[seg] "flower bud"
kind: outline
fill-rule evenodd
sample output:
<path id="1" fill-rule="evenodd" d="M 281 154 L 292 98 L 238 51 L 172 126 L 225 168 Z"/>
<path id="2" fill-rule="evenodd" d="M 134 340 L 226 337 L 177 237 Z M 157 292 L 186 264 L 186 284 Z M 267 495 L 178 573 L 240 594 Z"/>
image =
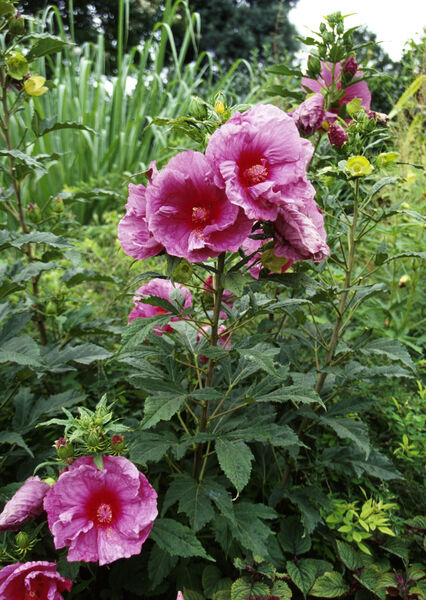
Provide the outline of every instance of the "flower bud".
<path id="1" fill-rule="evenodd" d="M 397 152 L 385 152 L 387 153 L 382 153 L 377 156 L 376 160 L 376 164 L 379 166 L 383 166 L 392 163 L 396 161 L 400 158 L 400 154 Z"/>
<path id="2" fill-rule="evenodd" d="M 336 30 L 337 34 L 342 35 L 344 32 L 344 26 L 342 22 L 339 22 L 336 27 Z"/>
<path id="3" fill-rule="evenodd" d="M 56 303 L 52 300 L 50 300 L 47 304 L 45 308 L 45 313 L 48 315 L 52 316 L 57 314 L 57 307 Z"/>
<path id="4" fill-rule="evenodd" d="M 362 156 L 351 156 L 346 163 L 346 168 L 352 176 L 356 177 L 369 175 L 373 171 L 373 167 L 366 157 Z"/>
<path id="5" fill-rule="evenodd" d="M 41 213 L 40 208 L 32 203 L 29 203 L 26 210 L 27 212 L 28 218 L 32 223 L 36 224 L 40 222 L 41 220 Z"/>
<path id="6" fill-rule="evenodd" d="M 124 450 L 125 446 L 125 443 L 122 436 L 117 434 L 115 434 L 111 439 L 111 443 L 112 449 L 115 453 L 119 453 Z"/>
<path id="7" fill-rule="evenodd" d="M 410 276 L 406 274 L 402 276 L 401 275 L 400 281 L 399 279 L 398 285 L 400 288 L 405 287 L 410 281 Z"/>
<path id="8" fill-rule="evenodd" d="M 44 94 L 44 93 L 48 91 L 48 87 L 44 86 L 45 81 L 46 81 L 44 77 L 35 75 L 28 78 L 24 83 L 24 89 L 26 93 L 30 96 L 40 96 Z"/>
<path id="9" fill-rule="evenodd" d="M 17 13 L 16 15 L 11 17 L 9 20 L 8 24 L 9 28 L 9 32 L 13 35 L 21 35 L 24 33 L 25 29 L 25 24 L 24 20 L 20 14 L 21 13 Z"/>
<path id="10" fill-rule="evenodd" d="M 215 99 L 214 108 L 216 114 L 221 115 L 225 112 L 226 99 L 225 95 L 221 92 L 217 92 Z"/>
<path id="11" fill-rule="evenodd" d="M 30 538 L 28 534 L 22 531 L 15 536 L 15 541 L 16 545 L 19 549 L 24 550 L 28 549 L 30 545 Z"/>
<path id="12" fill-rule="evenodd" d="M 343 65 L 342 69 L 344 73 L 347 73 L 353 76 L 355 75 L 358 69 L 358 64 L 353 55 L 350 55 L 346 60 Z"/>
<path id="13" fill-rule="evenodd" d="M 189 113 L 195 118 L 199 120 L 205 120 L 208 115 L 207 107 L 205 103 L 201 98 L 197 97 L 192 97 L 189 109 Z"/>
<path id="14" fill-rule="evenodd" d="M 21 80 L 27 75 L 28 71 L 28 63 L 25 57 L 19 52 L 15 52 L 8 56 L 6 61 L 7 71 L 10 76 L 14 79 Z"/>
<path id="15" fill-rule="evenodd" d="M 348 139 L 348 137 L 344 129 L 338 123 L 334 123 L 330 125 L 328 132 L 328 137 L 331 144 L 336 146 L 340 148 Z"/>
<path id="16" fill-rule="evenodd" d="M 67 442 L 65 438 L 59 438 L 56 443 L 56 447 L 58 456 L 63 460 L 67 460 L 66 459 L 74 456 L 74 449 L 72 444 Z"/>
<path id="17" fill-rule="evenodd" d="M 321 64 L 319 58 L 315 56 L 311 56 L 308 61 L 308 74 L 314 78 L 315 78 L 319 75 L 321 68 Z"/>
<path id="18" fill-rule="evenodd" d="M 63 212 L 64 210 L 64 204 L 62 198 L 58 197 L 56 197 L 53 201 L 52 206 L 52 210 L 57 214 L 59 214 Z"/>

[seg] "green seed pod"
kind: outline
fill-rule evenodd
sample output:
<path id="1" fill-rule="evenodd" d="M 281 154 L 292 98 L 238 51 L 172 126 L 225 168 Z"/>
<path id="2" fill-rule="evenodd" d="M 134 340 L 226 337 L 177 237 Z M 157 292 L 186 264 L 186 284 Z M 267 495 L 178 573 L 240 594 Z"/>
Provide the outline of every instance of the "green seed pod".
<path id="1" fill-rule="evenodd" d="M 74 456 L 74 449 L 72 444 L 68 442 L 63 438 L 60 438 L 57 442 L 56 444 L 58 456 L 63 460 L 65 460 Z"/>
<path id="2" fill-rule="evenodd" d="M 28 63 L 26 59 L 20 52 L 15 52 L 8 56 L 6 61 L 7 71 L 10 76 L 14 79 L 18 80 L 22 80 L 28 73 L 29 68 Z"/>
<path id="3" fill-rule="evenodd" d="M 29 549 L 30 545 L 30 538 L 28 534 L 24 532 L 20 531 L 15 537 L 15 542 L 17 547 L 22 550 L 26 550 Z"/>
<path id="4" fill-rule="evenodd" d="M 195 119 L 200 120 L 205 120 L 208 115 L 207 106 L 201 98 L 197 97 L 192 97 L 189 108 L 189 112 Z"/>
<path id="5" fill-rule="evenodd" d="M 50 300 L 47 304 L 45 308 L 45 313 L 48 315 L 52 316 L 57 314 L 57 312 L 58 312 L 56 303 L 54 301 Z"/>

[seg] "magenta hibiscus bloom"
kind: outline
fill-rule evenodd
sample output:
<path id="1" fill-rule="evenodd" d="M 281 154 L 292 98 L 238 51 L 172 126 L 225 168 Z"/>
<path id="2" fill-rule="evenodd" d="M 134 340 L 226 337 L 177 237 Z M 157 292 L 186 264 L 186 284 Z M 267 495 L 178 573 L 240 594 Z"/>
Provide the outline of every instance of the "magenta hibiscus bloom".
<path id="1" fill-rule="evenodd" d="M 143 544 L 149 534 L 157 514 L 157 495 L 145 476 L 128 460 L 121 456 L 103 456 L 103 471 L 96 467 L 92 457 L 87 456 L 77 459 L 49 490 L 44 501 L 44 507 L 47 513 L 49 526 L 57 549 L 69 546 L 68 561 L 99 562 L 100 566 L 122 558 L 126 558 L 140 553 Z"/>
<path id="2" fill-rule="evenodd" d="M 21 525 L 27 521 L 40 515 L 43 510 L 43 500 L 50 486 L 44 482 L 37 476 L 27 478 L 22 486 L 6 504 L 0 516 L 0 532 L 9 531 L 15 531 L 19 529 Z"/>
<path id="3" fill-rule="evenodd" d="M 212 160 L 220 173 L 229 200 L 234 204 L 243 208 L 247 216 L 251 219 L 275 220 L 277 216 L 283 188 L 290 194 L 293 184 L 306 175 L 306 169 L 313 152 L 312 144 L 308 140 L 302 139 L 292 118 L 277 107 L 270 105 L 258 105 L 243 114 L 237 112 L 221 127 L 213 133 L 206 150 L 206 156 Z"/>
<path id="4" fill-rule="evenodd" d="M 148 283 L 140 287 L 133 298 L 135 306 L 129 315 L 128 323 L 134 319 L 150 317 L 165 314 L 171 314 L 161 307 L 143 303 L 139 300 L 144 297 L 154 296 L 170 300 L 170 294 L 180 289 L 180 296 L 183 302 L 183 309 L 192 306 L 192 296 L 188 288 L 178 283 L 174 284 L 170 281 L 165 279 L 155 278 Z M 173 333 L 173 328 L 167 324 L 162 327 L 158 326 L 153 329 L 158 335 L 162 335 L 162 331 Z M 170 319 L 170 321 L 178 321 L 180 318 L 175 316 Z"/>
<path id="5" fill-rule="evenodd" d="M 324 227 L 324 218 L 322 212 L 312 198 L 298 204 L 290 200 L 284 203 L 275 222 L 275 241 L 274 252 L 276 256 L 288 258 L 294 261 L 303 260 L 311 260 L 315 262 L 322 262 L 329 254 L 329 248 L 326 242 L 326 233 Z"/>
<path id="6" fill-rule="evenodd" d="M 368 111 L 371 103 L 371 93 L 365 81 L 359 81 L 344 88 L 343 95 L 339 100 L 339 110 L 329 109 L 337 113 L 343 105 L 348 103 L 355 98 L 359 98 L 363 107 Z M 302 87 L 307 91 L 312 91 L 318 93 L 324 92 L 332 84 L 332 69 L 333 67 L 331 63 L 326 63 L 321 61 L 321 72 L 319 78 L 316 80 L 304 77 L 302 80 Z M 342 89 L 341 74 L 341 63 L 336 63 L 334 76 L 337 89 Z M 360 70 L 353 74 L 355 78 L 360 78 L 363 74 Z"/>
<path id="7" fill-rule="evenodd" d="M 326 119 L 327 115 L 323 108 L 324 98 L 320 93 L 316 93 L 309 97 L 290 113 L 289 114 L 294 121 L 300 133 L 309 136 L 316 132 L 321 126 Z"/>
<path id="8" fill-rule="evenodd" d="M 147 189 L 147 200 L 146 211 L 149 228 L 156 240 L 161 243 L 169 254 L 186 258 L 189 262 L 201 261 L 216 256 L 225 251 L 237 251 L 241 244 L 251 229 L 251 222 L 238 207 L 230 203 L 225 194 L 223 187 L 216 185 L 212 166 L 203 154 L 189 150 L 181 153 L 171 159 L 167 166 L 155 177 Z"/>
<path id="9" fill-rule="evenodd" d="M 141 260 L 158 254 L 164 247 L 155 240 L 148 228 L 146 217 L 146 188 L 141 185 L 130 184 L 128 201 L 126 205 L 126 214 L 119 223 L 118 228 L 118 236 L 124 252 L 133 258 Z M 148 173 L 150 183 L 158 173 L 155 163 L 151 163 Z"/>
<path id="10" fill-rule="evenodd" d="M 35 562 L 19 563 L 9 565 L 0 570 L 0 600 L 36 600 L 40 599 L 53 600 L 63 600 L 62 592 L 71 590 L 72 584 L 72 580 L 62 577 L 56 570 L 56 563 L 51 563 L 44 561 L 33 561 Z"/>

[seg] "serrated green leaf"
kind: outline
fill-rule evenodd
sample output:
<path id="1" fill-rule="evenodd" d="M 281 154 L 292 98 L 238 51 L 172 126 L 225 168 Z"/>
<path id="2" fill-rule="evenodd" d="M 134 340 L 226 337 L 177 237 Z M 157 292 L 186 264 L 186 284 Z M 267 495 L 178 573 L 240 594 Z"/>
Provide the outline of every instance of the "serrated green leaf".
<path id="1" fill-rule="evenodd" d="M 404 543 L 403 539 L 392 537 L 391 538 L 387 537 L 381 548 L 401 558 L 406 562 L 408 562 L 409 556 L 407 545 Z"/>
<path id="2" fill-rule="evenodd" d="M 74 248 L 73 244 L 63 237 L 57 236 L 50 232 L 33 232 L 26 234 L 20 235 L 16 237 L 10 241 L 10 245 L 17 248 L 21 248 L 23 246 L 28 243 L 44 243 L 50 246 L 57 248 Z"/>
<path id="3" fill-rule="evenodd" d="M 320 422 L 327 426 L 332 428 L 339 437 L 345 439 L 351 439 L 365 454 L 367 458 L 370 451 L 370 444 L 368 436 L 368 428 L 366 424 L 362 422 L 348 418 L 340 418 L 338 419 L 332 418 L 328 417 L 321 417 Z"/>
<path id="4" fill-rule="evenodd" d="M 61 37 L 43 33 L 41 34 L 31 34 L 30 38 L 36 39 L 35 43 L 31 47 L 26 57 L 28 61 L 32 61 L 37 58 L 59 52 L 69 43 L 60 38 Z"/>
<path id="5" fill-rule="evenodd" d="M 177 437 L 171 432 L 162 432 L 161 434 L 144 431 L 138 433 L 135 441 L 130 448 L 130 460 L 138 464 L 144 464 L 148 462 L 159 462 L 171 447 L 177 443 Z"/>
<path id="6" fill-rule="evenodd" d="M 172 556 L 180 556 L 186 558 L 197 556 L 213 561 L 215 560 L 207 554 L 200 542 L 196 537 L 194 532 L 189 528 L 174 520 L 163 518 L 158 518 L 154 523 L 150 536 L 161 548 Z"/>
<path id="7" fill-rule="evenodd" d="M 297 517 L 289 517 L 281 521 L 280 532 L 277 537 L 278 541 L 284 552 L 287 552 L 293 555 L 299 555 L 309 551 L 311 547 L 311 537 L 305 532 L 303 527 Z"/>
<path id="8" fill-rule="evenodd" d="M 47 168 L 40 162 L 33 157 L 16 149 L 8 150 L 2 149 L 4 150 L 0 150 L 0 156 L 8 156 L 12 157 L 16 160 L 21 164 L 25 165 L 28 169 L 33 170 L 37 170 L 43 173 L 47 173 Z"/>
<path id="9" fill-rule="evenodd" d="M 26 334 L 21 335 L 10 339 L 2 343 L 0 351 L 0 363 L 10 362 L 33 367 L 41 367 L 39 348 L 36 342 Z"/>
<path id="10" fill-rule="evenodd" d="M 415 372 L 415 367 L 410 355 L 407 350 L 406 347 L 397 340 L 389 338 L 379 338 L 368 343 L 362 348 L 359 349 L 363 354 L 370 355 L 382 355 L 394 360 L 398 360 Z"/>
<path id="11" fill-rule="evenodd" d="M 48 263 L 40 262 L 32 262 L 17 273 L 17 275 L 12 279 L 18 283 L 21 283 L 30 279 L 40 274 L 41 272 L 53 269 L 58 267 L 58 264 L 54 262 L 46 262 Z"/>
<path id="12" fill-rule="evenodd" d="M 90 364 L 98 360 L 104 360 L 111 357 L 113 354 L 107 350 L 95 344 L 87 343 L 71 347 L 72 353 L 72 359 L 76 362 L 81 364 L 86 365 Z"/>
<path id="13" fill-rule="evenodd" d="M 145 340 L 149 333 L 153 331 L 156 326 L 160 327 L 168 323 L 172 317 L 172 313 L 167 315 L 158 315 L 151 317 L 134 319 L 125 327 L 122 337 L 122 352 L 124 349 L 128 351 L 144 343 Z"/>
<path id="14" fill-rule="evenodd" d="M 238 579 L 232 584 L 231 589 L 231 600 L 246 600 L 249 598 L 259 596 L 266 596 L 270 595 L 270 590 L 267 584 L 259 582 L 253 581 L 247 577 L 243 577 Z"/>
<path id="15" fill-rule="evenodd" d="M 298 385 L 293 385 L 289 386 L 286 386 L 255 399 L 258 402 L 286 402 L 291 401 L 300 404 L 319 404 L 324 407 L 324 404 L 320 396 L 314 389 Z"/>
<path id="16" fill-rule="evenodd" d="M 148 575 L 152 585 L 152 589 L 156 588 L 170 573 L 176 565 L 178 561 L 178 556 L 172 556 L 158 545 L 154 545 L 150 553 L 148 564 Z"/>
<path id="17" fill-rule="evenodd" d="M 336 540 L 337 548 L 339 556 L 341 560 L 347 568 L 351 571 L 356 571 L 354 570 L 363 567 L 363 560 L 361 556 L 358 551 L 348 544 L 340 540 Z"/>
<path id="18" fill-rule="evenodd" d="M 194 478 L 187 474 L 183 473 L 175 476 L 166 493 L 163 504 L 162 515 L 164 515 L 168 508 L 177 501 L 178 503 L 178 512 L 186 514 L 189 519 L 192 529 L 196 532 L 214 518 L 214 511 L 212 503 L 204 487 L 203 482 L 197 482 Z"/>
<path id="19" fill-rule="evenodd" d="M 344 581 L 341 574 L 334 571 L 330 571 L 320 576 L 315 582 L 309 593 L 311 595 L 322 598 L 336 598 L 344 595 L 349 590 L 349 586 Z"/>
<path id="20" fill-rule="evenodd" d="M 381 600 L 385 600 L 386 596 L 386 589 L 383 587 L 379 587 L 380 578 L 384 575 L 377 565 L 371 564 L 363 568 L 360 575 L 354 574 L 353 573 L 353 577 L 359 581 L 362 585 L 375 595 L 378 596 Z"/>
<path id="21" fill-rule="evenodd" d="M 249 447 L 241 440 L 234 441 L 218 438 L 215 443 L 215 447 L 219 464 L 224 473 L 239 492 L 246 486 L 249 480 L 251 471 L 251 463 L 254 457 Z"/>
<path id="22" fill-rule="evenodd" d="M 296 562 L 287 561 L 286 566 L 287 571 L 292 581 L 302 592 L 305 598 L 311 588 L 315 580 L 317 570 L 314 564 L 311 563 L 309 559 L 301 559 Z"/>
<path id="23" fill-rule="evenodd" d="M 141 423 L 142 430 L 148 429 L 152 427 L 162 420 L 168 421 L 174 415 L 178 412 L 183 405 L 186 399 L 186 395 L 178 395 L 175 393 L 170 394 L 160 394 L 146 398 L 144 408 L 144 417 Z"/>
<path id="24" fill-rule="evenodd" d="M 273 585 L 271 589 L 271 595 L 280 599 L 281 600 L 291 600 L 293 594 L 289 586 L 283 581 L 276 580 Z"/>
<path id="25" fill-rule="evenodd" d="M 53 131 L 65 129 L 72 129 L 86 131 L 93 134 L 96 134 L 96 131 L 82 123 L 71 121 L 55 122 L 56 116 L 49 119 L 45 119 L 41 121 L 38 136 L 42 136 Z"/>
<path id="26" fill-rule="evenodd" d="M 422 531 L 426 531 L 426 516 L 417 515 L 411 519 L 405 521 L 409 526 L 415 529 Z"/>
<path id="27" fill-rule="evenodd" d="M 243 293 L 246 282 L 244 275 L 240 272 L 236 271 L 231 271 L 226 274 L 222 282 L 224 289 L 228 290 L 234 294 L 235 296 L 240 297 Z"/>
<path id="28" fill-rule="evenodd" d="M 384 177 L 375 183 L 371 188 L 369 193 L 368 198 L 371 198 L 377 193 L 384 187 L 388 185 L 393 184 L 399 181 L 400 177 L 391 176 L 387 176 L 389 177 Z"/>
<path id="29" fill-rule="evenodd" d="M 11 445 L 16 445 L 23 448 L 33 459 L 34 455 L 30 449 L 25 442 L 21 435 L 15 432 L 5 431 L 0 431 L 0 443 L 3 443 Z"/>
<path id="30" fill-rule="evenodd" d="M 256 504 L 243 501 L 234 504 L 234 513 L 235 517 L 234 521 L 229 521 L 230 528 L 234 539 L 238 540 L 241 545 L 251 553 L 263 558 L 268 558 L 268 539 L 273 533 L 271 529 L 262 521 L 266 519 L 268 520 L 276 517 L 276 512 L 271 508 L 261 504 Z"/>

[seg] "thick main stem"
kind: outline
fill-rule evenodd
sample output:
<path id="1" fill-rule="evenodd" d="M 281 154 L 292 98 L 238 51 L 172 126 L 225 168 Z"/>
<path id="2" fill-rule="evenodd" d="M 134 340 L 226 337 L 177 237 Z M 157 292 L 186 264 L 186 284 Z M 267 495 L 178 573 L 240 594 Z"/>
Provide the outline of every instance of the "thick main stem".
<path id="1" fill-rule="evenodd" d="M 218 256 L 217 271 L 213 281 L 214 295 L 214 303 L 210 341 L 210 347 L 216 346 L 218 341 L 218 326 L 222 299 L 223 291 L 223 277 L 225 258 L 225 252 Z M 194 478 L 198 480 L 200 473 L 203 448 L 203 443 L 198 443 L 195 451 L 193 473 Z M 205 400 L 203 404 L 199 424 L 199 433 L 205 432 L 207 426 L 209 405 L 208 400 Z M 205 387 L 210 387 L 212 383 L 215 363 L 215 359 L 209 357 L 205 382 Z"/>
<path id="2" fill-rule="evenodd" d="M 349 251 L 343 290 L 341 294 L 337 310 L 337 316 L 322 368 L 318 375 L 315 390 L 319 395 L 326 380 L 327 374 L 324 370 L 330 363 L 334 357 L 334 353 L 342 331 L 341 329 L 343 317 L 347 309 L 347 299 L 349 291 L 354 264 L 356 244 L 356 232 L 358 217 L 359 191 L 359 180 L 356 180 L 355 187 L 355 192 L 354 209 L 352 221 L 348 237 L 348 249 Z M 289 460 L 283 473 L 282 482 L 283 486 L 287 485 L 292 470 L 294 466 L 294 460 Z M 303 434 L 310 419 L 304 417 L 301 422 L 297 432 L 299 439 Z"/>

